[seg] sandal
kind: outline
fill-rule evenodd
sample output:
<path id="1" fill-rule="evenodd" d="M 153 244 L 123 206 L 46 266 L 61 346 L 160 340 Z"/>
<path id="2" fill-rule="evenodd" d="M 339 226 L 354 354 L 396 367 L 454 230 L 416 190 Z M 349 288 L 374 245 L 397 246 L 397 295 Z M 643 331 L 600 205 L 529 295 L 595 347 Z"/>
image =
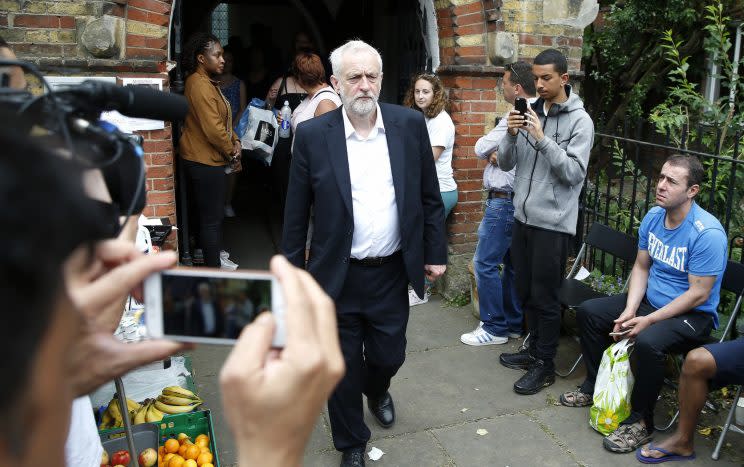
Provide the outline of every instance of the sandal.
<path id="1" fill-rule="evenodd" d="M 644 456 L 642 453 L 643 448 L 636 450 L 636 457 L 639 462 L 646 464 L 655 464 L 673 461 L 686 461 L 693 460 L 697 457 L 694 452 L 689 455 L 684 455 L 673 453 L 667 450 L 654 445 L 652 442 L 645 448 L 649 451 L 656 451 L 665 455 L 661 457 Z"/>
<path id="2" fill-rule="evenodd" d="M 593 395 L 584 393 L 578 387 L 576 390 L 568 391 L 562 394 L 559 399 L 560 403 L 564 406 L 571 407 L 582 407 L 591 406 L 593 403 Z"/>
<path id="3" fill-rule="evenodd" d="M 604 448 L 612 452 L 621 453 L 631 452 L 651 441 L 653 437 L 648 431 L 640 422 L 620 426 L 612 433 L 603 439 L 603 444 Z"/>

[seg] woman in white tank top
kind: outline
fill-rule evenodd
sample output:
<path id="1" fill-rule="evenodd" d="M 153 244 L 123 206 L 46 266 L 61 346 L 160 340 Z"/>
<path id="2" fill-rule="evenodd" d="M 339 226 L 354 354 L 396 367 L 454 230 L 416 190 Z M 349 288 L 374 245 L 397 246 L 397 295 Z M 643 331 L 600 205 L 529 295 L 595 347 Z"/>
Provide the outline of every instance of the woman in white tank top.
<path id="1" fill-rule="evenodd" d="M 301 86 L 309 92 L 307 96 L 292 113 L 291 122 L 293 133 L 296 132 L 297 124 L 335 109 L 341 105 L 341 101 L 336 92 L 325 81 L 325 70 L 318 55 L 311 53 L 301 53 L 296 56 L 295 61 L 296 76 Z"/>

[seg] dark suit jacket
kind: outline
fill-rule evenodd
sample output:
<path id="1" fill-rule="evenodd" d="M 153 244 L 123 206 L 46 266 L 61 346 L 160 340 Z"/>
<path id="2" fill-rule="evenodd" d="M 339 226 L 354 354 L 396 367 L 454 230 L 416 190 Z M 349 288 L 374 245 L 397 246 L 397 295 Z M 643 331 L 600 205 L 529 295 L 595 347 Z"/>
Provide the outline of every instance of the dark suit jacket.
<path id="1" fill-rule="evenodd" d="M 223 333 L 223 327 L 224 319 L 222 309 L 216 301 L 212 302 L 213 309 L 215 314 L 215 328 L 214 333 L 208 335 L 204 332 L 205 328 L 205 324 L 202 312 L 202 300 L 196 298 L 191 305 L 189 322 L 190 326 L 189 331 L 191 334 L 186 335 L 193 335 L 193 333 L 198 332 L 199 334 L 204 333 L 205 336 L 212 337 L 220 337 Z"/>
<path id="2" fill-rule="evenodd" d="M 314 207 L 314 230 L 307 269 L 332 298 L 337 298 L 343 286 L 349 262 L 354 227 L 350 177 L 342 110 L 340 108 L 300 124 L 296 131 L 285 212 L 282 250 L 290 262 L 299 267 L 304 266 L 307 228 L 312 204 Z M 443 207 L 430 143 L 423 115 L 419 112 L 399 106 L 379 103 L 387 141 L 400 225 L 402 253 L 409 281 L 419 296 L 423 296 L 424 284 L 424 264 L 447 264 L 447 252 Z"/>

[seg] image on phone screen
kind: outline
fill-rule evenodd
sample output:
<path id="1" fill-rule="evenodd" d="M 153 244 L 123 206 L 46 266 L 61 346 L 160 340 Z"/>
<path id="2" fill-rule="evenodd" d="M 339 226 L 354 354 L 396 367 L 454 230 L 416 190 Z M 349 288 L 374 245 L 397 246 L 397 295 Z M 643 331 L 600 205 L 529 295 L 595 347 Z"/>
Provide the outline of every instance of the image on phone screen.
<path id="1" fill-rule="evenodd" d="M 212 272 L 208 274 L 186 273 L 182 270 L 173 270 L 154 276 L 146 281 L 145 288 L 147 325 L 154 337 L 168 337 L 186 341 L 201 342 L 228 343 L 238 338 L 243 328 L 252 322 L 261 313 L 265 311 L 277 312 L 282 308 L 281 300 L 277 297 L 276 282 L 270 274 L 230 272 Z"/>

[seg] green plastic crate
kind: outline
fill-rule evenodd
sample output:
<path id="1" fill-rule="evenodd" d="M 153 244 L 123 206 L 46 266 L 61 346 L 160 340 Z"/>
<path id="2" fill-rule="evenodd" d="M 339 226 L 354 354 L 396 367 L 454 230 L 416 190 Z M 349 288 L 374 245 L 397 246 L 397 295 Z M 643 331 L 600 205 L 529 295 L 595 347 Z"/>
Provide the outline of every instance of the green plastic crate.
<path id="1" fill-rule="evenodd" d="M 163 445 L 166 440 L 170 438 L 176 439 L 179 433 L 184 433 L 193 439 L 198 435 L 203 433 L 208 435 L 210 439 L 210 449 L 213 454 L 214 459 L 213 463 L 215 467 L 220 467 L 219 458 L 210 410 L 204 410 L 184 414 L 166 415 L 159 425 L 159 445 Z"/>

